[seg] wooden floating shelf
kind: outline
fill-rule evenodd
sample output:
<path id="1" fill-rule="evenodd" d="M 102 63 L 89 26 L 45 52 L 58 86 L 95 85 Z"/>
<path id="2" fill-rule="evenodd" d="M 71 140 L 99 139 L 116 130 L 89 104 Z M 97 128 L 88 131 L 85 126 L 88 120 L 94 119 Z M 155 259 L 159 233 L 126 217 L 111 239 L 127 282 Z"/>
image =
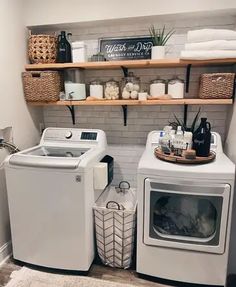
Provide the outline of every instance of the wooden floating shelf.
<path id="1" fill-rule="evenodd" d="M 71 68 L 94 69 L 118 69 L 122 67 L 129 68 L 158 68 L 181 67 L 185 67 L 189 65 L 196 66 L 222 65 L 231 65 L 236 64 L 236 58 L 228 59 L 204 60 L 182 60 L 178 58 L 172 59 L 148 60 L 135 60 L 115 61 L 93 62 L 69 63 L 62 63 L 40 64 L 29 64 L 25 65 L 25 70 L 58 70 Z"/>
<path id="2" fill-rule="evenodd" d="M 230 105 L 234 102 L 233 101 L 232 99 L 171 99 L 167 100 L 148 100 L 144 101 L 134 100 L 97 100 L 99 101 L 94 100 L 88 101 L 89 100 L 79 101 L 67 101 L 47 102 L 26 102 L 30 105 L 35 106 L 125 106 L 123 105 L 132 106 L 137 106 L 160 105 Z"/>

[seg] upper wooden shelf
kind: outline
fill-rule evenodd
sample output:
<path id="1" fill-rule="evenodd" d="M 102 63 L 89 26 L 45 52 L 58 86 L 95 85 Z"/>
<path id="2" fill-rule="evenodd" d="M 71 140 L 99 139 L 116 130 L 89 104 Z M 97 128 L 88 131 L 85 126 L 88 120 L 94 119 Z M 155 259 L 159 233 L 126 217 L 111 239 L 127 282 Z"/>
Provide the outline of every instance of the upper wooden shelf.
<path id="1" fill-rule="evenodd" d="M 95 69 L 117 69 L 122 67 L 129 68 L 156 68 L 161 67 L 165 68 L 172 67 L 185 67 L 190 64 L 194 66 L 222 65 L 229 65 L 236 64 L 236 58 L 230 59 L 205 60 L 183 60 L 176 58 L 174 59 L 148 60 L 134 60 L 118 61 L 92 62 L 70 63 L 63 63 L 41 64 L 27 64 L 25 67 L 26 70 L 56 70 L 72 68 Z"/>
<path id="2" fill-rule="evenodd" d="M 180 99 L 158 100 L 148 100 L 144 101 L 134 100 L 100 100 L 96 101 L 94 100 L 90 101 L 86 100 L 80 101 L 68 101 L 46 102 L 26 102 L 30 105 L 37 106 L 99 106 L 119 106 L 126 105 L 131 106 L 154 105 L 182 105 L 186 104 L 191 105 L 229 105 L 233 103 L 233 99 L 201 99 L 195 98 L 197 99 Z"/>

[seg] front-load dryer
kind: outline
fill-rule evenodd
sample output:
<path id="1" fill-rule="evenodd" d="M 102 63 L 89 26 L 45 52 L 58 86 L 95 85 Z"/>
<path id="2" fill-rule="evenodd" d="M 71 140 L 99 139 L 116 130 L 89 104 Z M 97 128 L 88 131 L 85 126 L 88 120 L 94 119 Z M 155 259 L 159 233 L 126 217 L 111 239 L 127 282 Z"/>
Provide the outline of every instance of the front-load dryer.
<path id="1" fill-rule="evenodd" d="M 138 168 L 138 193 L 137 252 L 137 271 L 140 273 L 165 279 L 189 283 L 225 286 L 226 281 L 229 243 L 235 172 L 235 166 L 223 152 L 220 135 L 216 133 L 212 134 L 211 149 L 216 152 L 216 158 L 213 162 L 202 165 L 187 165 L 170 163 L 157 159 L 154 155 L 154 149 L 158 146 L 160 131 L 153 131 L 148 136 L 145 150 L 140 160 Z"/>
<path id="2" fill-rule="evenodd" d="M 102 191 L 95 188 L 94 181 L 94 170 L 106 153 L 107 145 L 105 132 L 98 130 L 90 130 L 59 128 L 49 128 L 44 131 L 40 144 L 37 146 L 10 156 L 5 164 L 8 197 L 13 250 L 13 258 L 28 263 L 52 268 L 83 271 L 88 271 L 94 257 L 94 245 L 92 207 Z"/>

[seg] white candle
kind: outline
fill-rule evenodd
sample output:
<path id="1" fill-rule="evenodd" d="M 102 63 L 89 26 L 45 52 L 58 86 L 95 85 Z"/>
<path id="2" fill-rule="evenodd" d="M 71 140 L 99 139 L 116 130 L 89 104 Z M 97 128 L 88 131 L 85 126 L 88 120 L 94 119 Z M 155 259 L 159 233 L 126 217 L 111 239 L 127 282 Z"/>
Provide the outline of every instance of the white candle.
<path id="1" fill-rule="evenodd" d="M 147 100 L 147 92 L 141 92 L 139 93 L 138 94 L 138 100 L 143 101 L 143 100 Z"/>

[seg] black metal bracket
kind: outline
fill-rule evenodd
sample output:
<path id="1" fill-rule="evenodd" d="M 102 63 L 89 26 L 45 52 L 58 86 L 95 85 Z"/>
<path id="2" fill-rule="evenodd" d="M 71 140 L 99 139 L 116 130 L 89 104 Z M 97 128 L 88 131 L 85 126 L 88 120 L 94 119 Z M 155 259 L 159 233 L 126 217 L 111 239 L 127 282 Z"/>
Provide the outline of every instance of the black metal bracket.
<path id="1" fill-rule="evenodd" d="M 187 125 L 188 113 L 188 105 L 186 104 L 184 104 L 184 125 L 186 126 Z"/>
<path id="2" fill-rule="evenodd" d="M 185 84 L 186 82 L 185 87 L 185 92 L 188 93 L 189 91 L 189 85 L 190 81 L 191 69 L 192 65 L 190 64 L 188 64 L 186 69 Z"/>
<path id="3" fill-rule="evenodd" d="M 75 110 L 73 105 L 69 106 L 68 104 L 67 107 L 69 110 L 71 114 L 72 122 L 74 126 L 75 124 Z"/>
<path id="4" fill-rule="evenodd" d="M 120 67 L 122 68 L 124 75 L 124 77 L 127 77 L 128 75 L 128 68 L 123 66 Z"/>
<path id="5" fill-rule="evenodd" d="M 127 105 L 122 105 L 123 112 L 124 126 L 127 126 L 127 116 L 128 110 Z"/>

